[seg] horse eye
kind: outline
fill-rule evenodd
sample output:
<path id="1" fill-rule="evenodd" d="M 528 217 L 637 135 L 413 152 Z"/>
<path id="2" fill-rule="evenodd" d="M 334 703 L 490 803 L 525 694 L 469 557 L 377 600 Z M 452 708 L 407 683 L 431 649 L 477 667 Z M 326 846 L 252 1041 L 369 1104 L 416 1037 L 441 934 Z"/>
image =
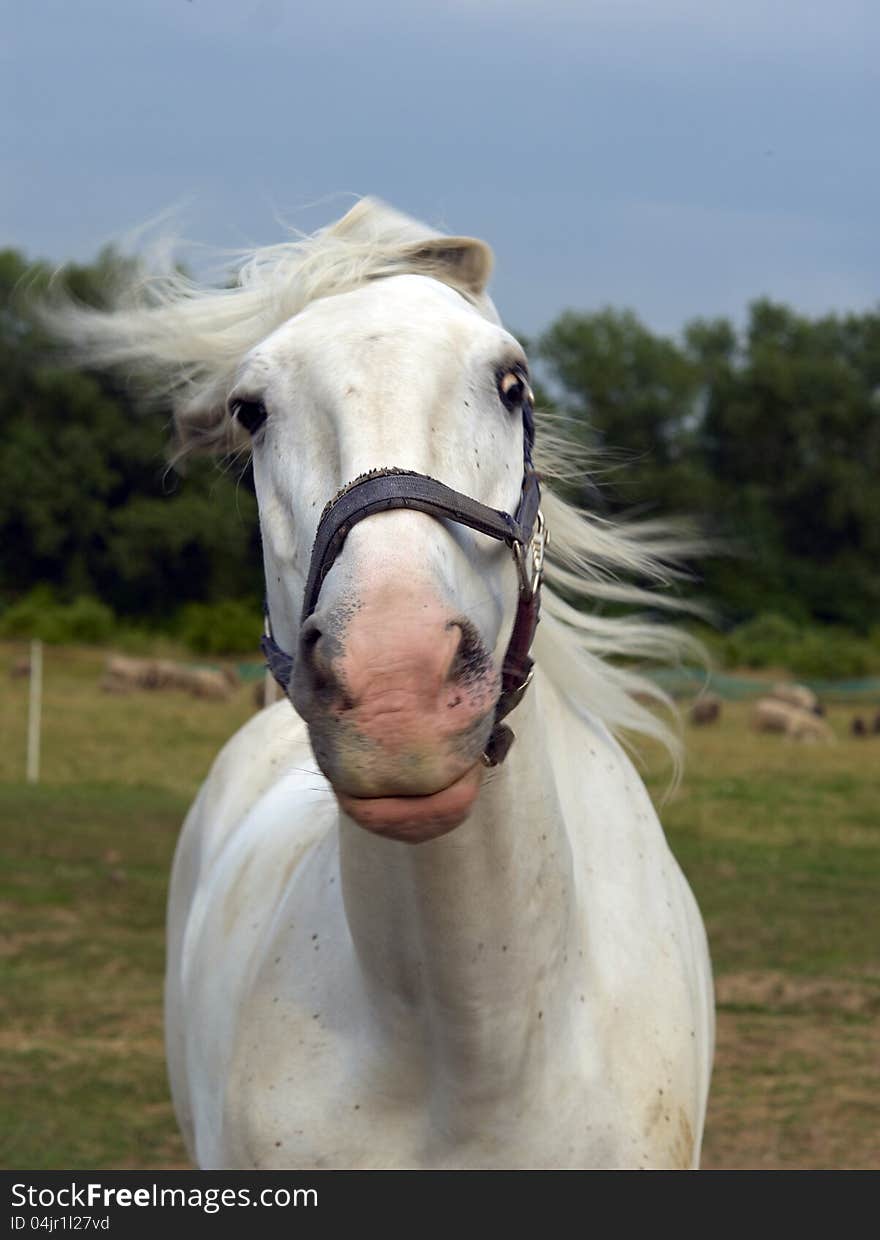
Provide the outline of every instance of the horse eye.
<path id="1" fill-rule="evenodd" d="M 525 377 L 521 372 L 514 370 L 508 370 L 502 374 L 498 381 L 498 390 L 501 399 L 506 408 L 512 412 L 521 407 L 524 403 L 532 401 L 533 395 L 530 387 Z"/>
<path id="2" fill-rule="evenodd" d="M 230 415 L 243 426 L 251 436 L 255 435 L 267 419 L 267 411 L 262 401 L 237 399 L 230 403 Z"/>

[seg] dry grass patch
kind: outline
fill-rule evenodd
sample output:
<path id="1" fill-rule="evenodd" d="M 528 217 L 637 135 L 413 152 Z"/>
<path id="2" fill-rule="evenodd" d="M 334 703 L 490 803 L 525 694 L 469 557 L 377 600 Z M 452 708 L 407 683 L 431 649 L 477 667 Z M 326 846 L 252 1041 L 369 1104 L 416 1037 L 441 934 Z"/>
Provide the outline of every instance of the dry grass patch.
<path id="1" fill-rule="evenodd" d="M 842 989 L 837 979 L 824 979 L 809 988 L 809 994 L 784 994 L 782 1007 L 719 1007 L 715 1069 L 704 1143 L 703 1166 L 710 1169 L 876 1169 L 880 1163 L 880 1063 L 875 1049 L 880 1045 L 880 1021 L 876 992 L 860 997 L 852 987 Z M 848 1006 L 858 1009 L 857 1014 L 824 1006 L 834 992 L 845 994 Z M 754 978 L 744 987 L 749 994 L 774 992 L 779 982 L 774 978 L 756 987 Z M 743 979 L 736 979 L 729 989 L 740 998 Z M 724 979 L 719 979 L 722 995 L 727 988 Z"/>

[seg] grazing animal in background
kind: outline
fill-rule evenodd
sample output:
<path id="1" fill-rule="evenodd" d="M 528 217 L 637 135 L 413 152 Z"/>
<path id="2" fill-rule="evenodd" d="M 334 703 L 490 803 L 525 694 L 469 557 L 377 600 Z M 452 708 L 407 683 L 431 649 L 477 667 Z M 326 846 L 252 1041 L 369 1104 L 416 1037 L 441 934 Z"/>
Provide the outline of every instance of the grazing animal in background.
<path id="1" fill-rule="evenodd" d="M 765 698 L 757 700 L 753 707 L 751 717 L 751 727 L 760 732 L 774 732 L 781 733 L 792 739 L 804 741 L 833 741 L 834 734 L 825 722 L 809 711 L 772 698 Z"/>
<path id="2" fill-rule="evenodd" d="M 717 722 L 721 714 L 721 700 L 717 695 L 706 693 L 696 700 L 691 707 L 689 715 L 690 722 L 696 726 L 703 726 Z"/>
<path id="3" fill-rule="evenodd" d="M 868 734 L 868 728 L 864 719 L 860 716 L 857 716 L 852 719 L 850 727 L 851 734 L 856 737 L 866 737 Z"/>
<path id="4" fill-rule="evenodd" d="M 224 672 L 211 669 L 197 668 L 191 670 L 191 674 L 179 687 L 185 687 L 192 696 L 200 699 L 224 701 L 229 698 L 233 690 L 233 686 Z"/>
<path id="5" fill-rule="evenodd" d="M 154 687 L 153 672 L 154 661 L 130 658 L 125 656 L 111 655 L 105 663 L 101 687 L 105 692 L 124 693 L 136 688 Z"/>
<path id="6" fill-rule="evenodd" d="M 220 669 L 220 673 L 225 679 L 231 690 L 235 690 L 241 685 L 242 681 L 241 676 L 236 668 L 227 665 Z"/>
<path id="7" fill-rule="evenodd" d="M 227 700 L 239 682 L 237 674 L 226 669 L 222 670 L 188 667 L 169 660 L 153 659 L 140 659 L 114 655 L 107 659 L 101 685 L 105 692 L 122 693 L 135 689 L 158 690 L 177 689 L 188 693 L 193 697 L 214 700 Z"/>
<path id="8" fill-rule="evenodd" d="M 872 725 L 872 732 L 875 734 L 880 734 L 880 711 L 874 717 Z"/>
<path id="9" fill-rule="evenodd" d="M 55 321 L 92 359 L 139 364 L 176 395 L 177 429 L 183 444 L 229 451 L 250 444 L 260 515 L 268 610 L 267 657 L 286 698 L 253 716 L 221 752 L 188 815 L 178 846 L 170 889 L 166 997 L 168 1062 L 177 1115 L 193 1158 L 204 1168 L 686 1168 L 698 1165 L 713 1053 L 713 986 L 703 922 L 643 784 L 613 732 L 626 728 L 672 742 L 663 722 L 634 695 L 664 696 L 625 665 L 642 656 L 677 656 L 683 641 L 662 627 L 594 614 L 563 599 L 651 601 L 651 591 L 622 585 L 622 573 L 661 580 L 670 569 L 668 536 L 579 515 L 545 484 L 555 465 L 536 432 L 526 356 L 486 296 L 491 254 L 479 240 L 447 237 L 368 199 L 326 231 L 253 254 L 233 288 L 196 290 L 175 270 L 107 315 L 69 307 Z"/>
<path id="10" fill-rule="evenodd" d="M 787 703 L 802 710 L 817 714 L 822 713 L 817 695 L 806 686 L 785 682 L 780 682 L 773 685 L 769 695 L 770 697 Z"/>

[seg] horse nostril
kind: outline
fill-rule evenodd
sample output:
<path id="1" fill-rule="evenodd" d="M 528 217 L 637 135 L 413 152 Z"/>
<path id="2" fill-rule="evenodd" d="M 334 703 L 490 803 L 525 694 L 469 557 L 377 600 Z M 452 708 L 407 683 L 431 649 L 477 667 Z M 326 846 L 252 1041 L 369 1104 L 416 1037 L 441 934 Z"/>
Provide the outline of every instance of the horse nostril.
<path id="1" fill-rule="evenodd" d="M 322 632 L 319 626 L 313 617 L 309 617 L 304 623 L 301 628 L 300 641 L 303 655 L 307 657 L 322 636 Z"/>
<path id="2" fill-rule="evenodd" d="M 331 676 L 329 664 L 319 646 L 324 633 L 320 625 L 313 617 L 309 617 L 301 627 L 299 639 L 299 657 L 300 665 L 307 670 L 314 689 L 325 688 Z"/>
<path id="3" fill-rule="evenodd" d="M 336 708 L 343 711 L 352 709 L 354 704 L 333 662 L 342 654 L 339 639 L 335 637 L 332 624 L 325 629 L 319 620 L 312 615 L 301 626 L 299 641 L 299 685 L 312 694 L 332 695 Z"/>
<path id="4" fill-rule="evenodd" d="M 463 685 L 476 682 L 491 672 L 491 657 L 484 645 L 478 631 L 466 617 L 448 623 L 447 630 L 458 628 L 461 634 L 459 644 L 454 655 L 447 674 L 447 682 Z"/>

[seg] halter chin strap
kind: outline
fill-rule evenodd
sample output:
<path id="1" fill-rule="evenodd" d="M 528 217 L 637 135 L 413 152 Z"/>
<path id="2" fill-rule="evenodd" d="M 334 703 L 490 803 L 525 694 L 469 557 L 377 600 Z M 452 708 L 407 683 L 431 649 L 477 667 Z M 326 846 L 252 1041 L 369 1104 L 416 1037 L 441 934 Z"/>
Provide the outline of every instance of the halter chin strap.
<path id="1" fill-rule="evenodd" d="M 531 681 L 533 665 L 529 652 L 538 622 L 543 561 L 548 535 L 541 510 L 539 481 L 530 459 L 530 444 L 527 439 L 526 464 L 519 506 L 514 516 L 489 507 L 425 475 L 395 468 L 382 468 L 366 473 L 345 486 L 326 506 L 319 521 L 306 582 L 301 624 L 315 611 L 323 581 L 341 551 L 348 534 L 355 524 L 377 513 L 397 509 L 421 511 L 437 519 L 454 521 L 508 544 L 512 551 L 519 573 L 519 600 L 514 626 L 502 666 L 502 686 L 495 713 L 495 724 L 482 757 L 487 766 L 501 763 L 515 738 L 511 729 L 500 721 L 518 705 Z M 286 695 L 294 667 L 294 658 L 282 650 L 274 640 L 267 605 L 262 646 L 270 671 Z"/>

